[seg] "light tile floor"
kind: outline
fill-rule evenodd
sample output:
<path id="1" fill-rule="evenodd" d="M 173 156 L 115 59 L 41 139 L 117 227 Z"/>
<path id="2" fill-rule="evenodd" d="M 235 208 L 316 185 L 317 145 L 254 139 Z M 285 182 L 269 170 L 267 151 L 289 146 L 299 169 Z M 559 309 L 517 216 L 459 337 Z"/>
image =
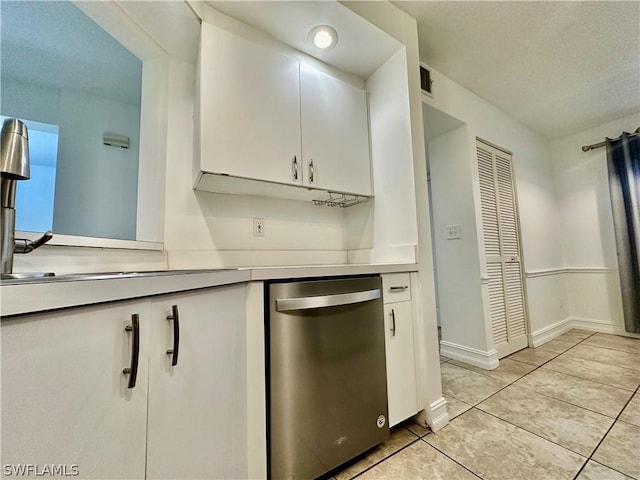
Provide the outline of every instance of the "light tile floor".
<path id="1" fill-rule="evenodd" d="M 605 334 L 572 330 L 538 348 L 523 350 L 501 360 L 497 370 L 487 371 L 441 356 L 443 392 L 449 408 L 450 424 L 436 433 L 410 422 L 395 428 L 389 441 L 358 458 L 333 476 L 337 480 L 362 479 L 407 480 L 418 479 L 467 480 L 611 480 L 640 479 L 640 340 Z"/>

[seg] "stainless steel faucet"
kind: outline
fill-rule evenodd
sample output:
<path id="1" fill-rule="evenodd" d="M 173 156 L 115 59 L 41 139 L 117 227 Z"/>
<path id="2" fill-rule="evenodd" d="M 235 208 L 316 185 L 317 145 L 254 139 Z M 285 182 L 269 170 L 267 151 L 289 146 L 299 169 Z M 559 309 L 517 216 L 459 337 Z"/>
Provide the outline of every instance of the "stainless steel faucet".
<path id="1" fill-rule="evenodd" d="M 15 239 L 15 206 L 16 184 L 17 180 L 28 180 L 30 176 L 28 133 L 26 125 L 20 120 L 11 118 L 4 121 L 1 132 L 1 148 L 0 171 L 1 188 L 0 207 L 1 275 L 12 274 L 14 253 L 28 253 L 39 247 L 50 240 L 53 236 L 51 231 L 48 231 L 35 241 L 24 239 Z"/>

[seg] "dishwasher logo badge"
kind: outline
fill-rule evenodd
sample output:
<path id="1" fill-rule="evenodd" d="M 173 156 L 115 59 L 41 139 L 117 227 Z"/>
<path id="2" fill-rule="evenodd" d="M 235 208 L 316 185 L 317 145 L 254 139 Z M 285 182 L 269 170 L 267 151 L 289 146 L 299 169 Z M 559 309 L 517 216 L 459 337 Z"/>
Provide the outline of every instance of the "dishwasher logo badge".
<path id="1" fill-rule="evenodd" d="M 385 426 L 386 422 L 386 417 L 383 415 L 379 415 L 376 422 L 378 428 L 382 428 Z"/>

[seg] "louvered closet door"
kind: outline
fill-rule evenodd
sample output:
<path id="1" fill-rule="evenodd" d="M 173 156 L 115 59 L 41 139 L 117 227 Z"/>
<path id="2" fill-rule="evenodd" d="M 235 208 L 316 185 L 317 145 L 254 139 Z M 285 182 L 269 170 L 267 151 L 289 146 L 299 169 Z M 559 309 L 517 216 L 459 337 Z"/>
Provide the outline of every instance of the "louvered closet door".
<path id="1" fill-rule="evenodd" d="M 477 149 L 484 242 L 488 279 L 489 302 L 493 342 L 500 358 L 506 356 L 527 346 L 523 280 L 521 265 L 521 257 L 516 202 L 513 181 L 511 155 L 478 141 Z"/>

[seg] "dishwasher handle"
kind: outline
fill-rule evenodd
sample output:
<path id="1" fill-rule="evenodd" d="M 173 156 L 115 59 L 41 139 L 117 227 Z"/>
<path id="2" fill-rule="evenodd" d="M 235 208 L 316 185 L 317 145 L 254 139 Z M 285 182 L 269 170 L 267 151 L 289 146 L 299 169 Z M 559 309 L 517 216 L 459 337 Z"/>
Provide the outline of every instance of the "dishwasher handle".
<path id="1" fill-rule="evenodd" d="M 275 299 L 276 311 L 281 312 L 287 311 L 312 309 L 361 303 L 373 300 L 380 298 L 381 294 L 380 289 L 373 289 L 371 290 L 361 291 L 350 293 L 294 298 Z"/>

